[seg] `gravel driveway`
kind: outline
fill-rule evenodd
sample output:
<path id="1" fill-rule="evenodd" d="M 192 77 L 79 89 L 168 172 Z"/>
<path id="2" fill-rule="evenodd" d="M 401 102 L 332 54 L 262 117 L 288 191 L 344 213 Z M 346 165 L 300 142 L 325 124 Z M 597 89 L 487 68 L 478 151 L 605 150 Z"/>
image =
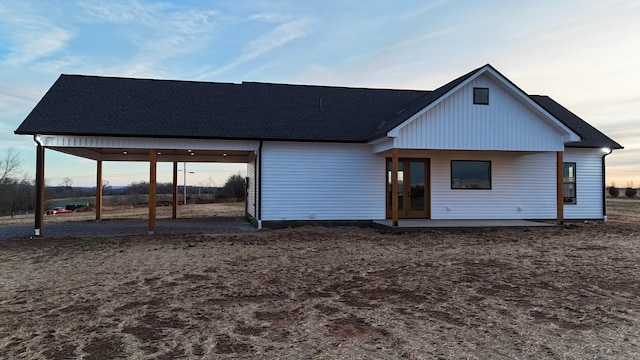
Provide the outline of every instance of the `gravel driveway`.
<path id="1" fill-rule="evenodd" d="M 105 220 L 100 222 L 92 221 L 57 223 L 45 224 L 43 232 L 46 238 L 77 237 L 87 236 L 96 237 L 107 237 L 125 235 L 143 235 L 148 233 L 148 220 Z M 243 217 L 212 217 L 210 218 L 178 219 L 158 219 L 156 223 L 156 234 L 213 233 L 247 231 L 254 231 L 255 227 L 251 226 Z M 33 226 L 19 225 L 0 227 L 0 240 L 15 238 L 27 238 L 33 235 Z"/>

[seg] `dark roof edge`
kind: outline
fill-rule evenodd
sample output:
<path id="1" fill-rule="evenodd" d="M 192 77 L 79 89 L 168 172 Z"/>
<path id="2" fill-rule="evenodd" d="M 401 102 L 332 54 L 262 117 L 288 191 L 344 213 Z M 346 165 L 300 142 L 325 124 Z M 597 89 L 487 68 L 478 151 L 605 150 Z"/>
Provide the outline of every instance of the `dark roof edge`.
<path id="1" fill-rule="evenodd" d="M 128 77 L 118 76 L 86 75 L 88 74 L 63 74 L 58 77 L 80 77 L 91 78 L 114 79 L 146 81 L 165 82 L 190 83 L 212 84 L 229 85 L 243 86 L 244 85 L 248 86 L 253 85 L 270 85 L 281 86 L 304 87 L 340 89 L 361 90 L 400 91 L 415 92 L 430 91 L 407 88 L 402 89 L 398 88 L 354 86 L 334 85 L 307 84 L 285 83 L 252 81 L 232 82 L 224 82 L 200 80 L 161 79 L 155 78 Z"/>
<path id="2" fill-rule="evenodd" d="M 614 150 L 619 150 L 624 149 L 624 147 L 581 118 L 571 111 L 550 97 L 546 95 L 529 95 L 529 98 L 556 118 L 575 133 L 582 136 L 579 131 L 577 131 L 566 122 L 556 116 L 551 109 L 547 109 L 541 102 L 535 99 L 545 98 L 553 102 L 563 110 L 583 123 L 582 125 L 589 127 L 589 130 L 593 132 L 598 136 L 607 141 L 610 148 Z M 595 148 L 599 146 L 588 146 L 580 145 L 580 142 L 575 142 L 574 144 L 570 143 L 566 144 L 565 147 L 582 148 Z"/>

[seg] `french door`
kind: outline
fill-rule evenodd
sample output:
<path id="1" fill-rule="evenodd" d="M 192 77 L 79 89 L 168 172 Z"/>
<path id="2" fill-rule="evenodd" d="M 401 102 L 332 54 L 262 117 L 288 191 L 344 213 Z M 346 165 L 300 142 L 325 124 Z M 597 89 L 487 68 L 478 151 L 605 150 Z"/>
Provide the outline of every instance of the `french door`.
<path id="1" fill-rule="evenodd" d="M 430 208 L 429 159 L 399 159 L 398 164 L 398 216 L 401 218 L 430 218 Z M 386 211 L 387 218 L 391 218 L 392 204 L 392 162 L 389 157 L 387 160 L 387 202 Z"/>

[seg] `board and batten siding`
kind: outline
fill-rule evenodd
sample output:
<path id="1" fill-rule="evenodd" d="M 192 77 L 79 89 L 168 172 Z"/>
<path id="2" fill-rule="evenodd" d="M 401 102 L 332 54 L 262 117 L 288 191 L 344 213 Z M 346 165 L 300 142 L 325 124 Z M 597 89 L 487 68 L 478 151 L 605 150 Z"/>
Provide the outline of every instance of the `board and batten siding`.
<path id="1" fill-rule="evenodd" d="M 556 219 L 556 154 L 552 152 L 537 153 L 525 152 L 482 152 L 460 151 L 434 151 L 431 157 L 431 207 L 432 219 Z M 451 160 L 478 160 L 491 161 L 491 190 L 471 189 L 451 189 Z"/>
<path id="2" fill-rule="evenodd" d="M 564 147 L 563 135 L 554 125 L 530 104 L 516 96 L 488 75 L 482 75 L 453 93 L 399 130 L 394 146 L 403 149 L 486 150 L 525 151 L 562 151 Z M 473 87 L 489 88 L 489 105 L 473 105 Z"/>
<path id="3" fill-rule="evenodd" d="M 255 218 L 256 216 L 256 167 L 257 157 L 254 157 L 247 165 L 248 191 L 246 195 L 247 208 L 247 212 L 249 216 Z"/>
<path id="4" fill-rule="evenodd" d="M 262 204 L 261 215 L 263 221 L 304 220 L 368 220 L 385 218 L 385 158 L 373 154 L 370 145 L 363 144 L 309 143 L 283 142 L 264 142 L 262 150 Z"/>
<path id="5" fill-rule="evenodd" d="M 603 202 L 602 163 L 602 158 L 603 154 L 601 149 L 585 148 L 567 148 L 564 154 L 564 162 L 576 162 L 576 204 L 564 204 L 564 215 L 565 219 L 603 219 Z"/>

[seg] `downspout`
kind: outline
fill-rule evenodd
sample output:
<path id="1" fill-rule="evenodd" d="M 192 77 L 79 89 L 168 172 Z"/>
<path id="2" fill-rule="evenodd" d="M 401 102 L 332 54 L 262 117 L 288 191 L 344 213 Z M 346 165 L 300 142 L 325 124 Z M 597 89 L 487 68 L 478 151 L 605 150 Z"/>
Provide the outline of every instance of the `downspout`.
<path id="1" fill-rule="evenodd" d="M 603 148 L 602 150 L 604 153 L 602 157 L 602 181 L 603 201 L 602 206 L 603 218 L 603 222 L 607 222 L 608 219 L 607 214 L 606 184 L 605 171 L 605 158 L 612 153 L 613 150 L 610 148 Z"/>
<path id="2" fill-rule="evenodd" d="M 257 209 L 256 213 L 257 221 L 257 226 L 258 230 L 262 229 L 261 203 L 262 195 L 262 156 L 263 140 L 260 140 L 259 148 L 258 152 L 257 165 L 258 169 L 257 170 L 256 189 L 254 189 L 256 192 L 256 203 Z"/>

